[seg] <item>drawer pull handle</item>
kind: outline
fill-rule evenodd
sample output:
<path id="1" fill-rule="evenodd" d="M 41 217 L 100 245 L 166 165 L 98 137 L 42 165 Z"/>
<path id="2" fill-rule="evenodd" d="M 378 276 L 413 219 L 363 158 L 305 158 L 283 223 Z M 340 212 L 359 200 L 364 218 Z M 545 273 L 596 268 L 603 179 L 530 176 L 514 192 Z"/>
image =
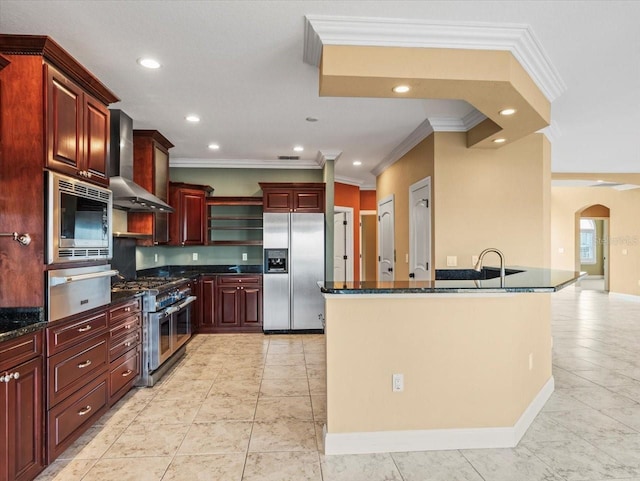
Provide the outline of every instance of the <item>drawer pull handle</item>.
<path id="1" fill-rule="evenodd" d="M 93 408 L 89 405 L 87 406 L 79 411 L 78 410 L 78 415 L 81 416 L 83 416 L 89 413 L 92 409 Z"/>
<path id="2" fill-rule="evenodd" d="M 130 323 L 129 325 L 128 323 L 126 326 L 125 324 L 125 329 L 130 329 L 131 327 Z"/>
<path id="3" fill-rule="evenodd" d="M 126 371 L 122 373 L 122 377 L 126 377 L 130 376 L 133 372 L 133 371 L 129 369 L 129 370 Z"/>
<path id="4" fill-rule="evenodd" d="M 131 307 L 127 307 L 123 310 L 125 310 L 125 312 L 129 312 L 131 311 Z"/>
<path id="5" fill-rule="evenodd" d="M 92 363 L 92 361 L 90 360 L 86 360 L 86 361 L 77 365 L 78 368 L 82 369 L 87 367 L 91 365 Z"/>
<path id="6" fill-rule="evenodd" d="M 124 344 L 125 347 L 129 347 L 133 344 L 131 342 L 127 342 L 125 343 Z"/>
<path id="7" fill-rule="evenodd" d="M 92 327 L 91 325 L 87 325 L 87 326 L 80 328 L 77 329 L 78 332 L 86 332 L 92 329 Z"/>

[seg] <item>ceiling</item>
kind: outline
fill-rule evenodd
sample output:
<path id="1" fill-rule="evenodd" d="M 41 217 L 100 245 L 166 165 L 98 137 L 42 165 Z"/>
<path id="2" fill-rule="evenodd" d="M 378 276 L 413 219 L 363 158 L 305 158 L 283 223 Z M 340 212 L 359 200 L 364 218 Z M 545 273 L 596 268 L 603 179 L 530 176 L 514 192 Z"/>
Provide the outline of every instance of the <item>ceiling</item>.
<path id="1" fill-rule="evenodd" d="M 134 119 L 134 129 L 157 129 L 174 144 L 170 157 L 181 164 L 226 167 L 318 168 L 318 158 L 336 156 L 335 175 L 338 180 L 370 188 L 376 184 L 372 172 L 428 118 L 465 118 L 476 110 L 465 101 L 319 97 L 318 68 L 303 61 L 305 16 L 320 15 L 409 19 L 436 22 L 474 22 L 528 25 L 566 88 L 552 103 L 552 171 L 640 173 L 640 148 L 637 141 L 640 122 L 640 2 L 596 1 L 270 1 L 62 1 L 0 0 L 0 33 L 47 34 L 85 66 L 122 100 L 111 107 L 122 109 Z M 144 56 L 156 57 L 163 66 L 157 70 L 144 70 L 135 61 Z M 184 119 L 187 114 L 198 114 L 202 121 L 191 124 Z M 277 161 L 277 157 L 300 155 L 300 160 Z M 221 145 L 217 152 L 207 148 L 212 142 Z M 302 153 L 293 152 L 294 145 L 305 146 Z M 307 117 L 318 118 L 317 122 L 306 122 Z"/>

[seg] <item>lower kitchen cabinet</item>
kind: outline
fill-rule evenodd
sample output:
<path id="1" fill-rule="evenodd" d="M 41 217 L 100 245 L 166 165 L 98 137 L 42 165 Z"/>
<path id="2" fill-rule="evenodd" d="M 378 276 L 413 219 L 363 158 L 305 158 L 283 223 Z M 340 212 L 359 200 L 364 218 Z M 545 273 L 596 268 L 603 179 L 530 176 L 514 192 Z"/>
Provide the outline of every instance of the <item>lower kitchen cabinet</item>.
<path id="1" fill-rule="evenodd" d="M 108 311 L 102 308 L 61 321 L 57 321 L 46 328 L 47 356 L 47 410 L 46 414 L 47 436 L 47 463 L 50 463 L 57 457 L 95 422 L 108 408 L 109 333 L 108 328 Z"/>
<path id="2" fill-rule="evenodd" d="M 217 309 L 214 324 L 216 332 L 262 332 L 262 275 L 248 275 L 224 276 L 218 276 L 215 292 L 215 302 Z"/>
<path id="3" fill-rule="evenodd" d="M 141 371 L 141 361 L 142 317 L 140 299 L 136 298 L 111 306 L 109 310 L 109 330 L 110 336 L 109 351 L 108 401 L 110 406 L 114 404 L 130 390 L 138 378 Z"/>
<path id="4" fill-rule="evenodd" d="M 215 324 L 214 320 L 216 315 L 215 310 L 216 295 L 215 297 L 216 276 L 202 276 L 199 283 L 200 284 L 201 306 L 201 313 L 198 325 L 198 332 L 203 333 L 208 333 L 215 332 Z"/>
<path id="5" fill-rule="evenodd" d="M 37 331 L 0 344 L 0 481 L 31 481 L 44 467 L 43 431 L 43 395 L 42 386 L 43 382 L 42 331 Z"/>

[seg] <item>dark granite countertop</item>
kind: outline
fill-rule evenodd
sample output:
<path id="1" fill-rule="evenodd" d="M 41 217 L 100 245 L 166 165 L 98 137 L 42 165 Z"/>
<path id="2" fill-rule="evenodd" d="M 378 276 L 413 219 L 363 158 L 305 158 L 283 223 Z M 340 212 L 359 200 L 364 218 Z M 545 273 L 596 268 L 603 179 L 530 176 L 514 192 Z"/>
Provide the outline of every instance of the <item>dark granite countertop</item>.
<path id="1" fill-rule="evenodd" d="M 261 274 L 263 270 L 262 265 L 199 265 L 177 266 L 166 266 L 141 270 L 137 271 L 137 277 L 149 276 L 170 277 L 184 277 L 191 278 L 200 275 L 213 274 L 217 275 L 224 274 Z"/>
<path id="2" fill-rule="evenodd" d="M 516 293 L 539 292 L 555 292 L 575 282 L 586 273 L 579 272 L 527 267 L 509 266 L 509 269 L 522 271 L 506 276 L 502 286 L 500 278 L 477 280 L 456 280 L 380 282 L 374 281 L 356 282 L 331 282 L 319 283 L 321 291 L 326 294 L 398 294 L 479 293 Z"/>
<path id="3" fill-rule="evenodd" d="M 25 334 L 37 331 L 43 328 L 46 324 L 44 316 L 44 308 L 40 307 L 18 307 L 16 308 L 0 308 L 0 342 L 15 338 Z"/>
<path id="4" fill-rule="evenodd" d="M 111 293 L 111 304 L 114 304 L 127 301 L 143 295 L 144 291 L 142 290 L 137 291 L 133 290 L 116 291 L 112 290 Z"/>

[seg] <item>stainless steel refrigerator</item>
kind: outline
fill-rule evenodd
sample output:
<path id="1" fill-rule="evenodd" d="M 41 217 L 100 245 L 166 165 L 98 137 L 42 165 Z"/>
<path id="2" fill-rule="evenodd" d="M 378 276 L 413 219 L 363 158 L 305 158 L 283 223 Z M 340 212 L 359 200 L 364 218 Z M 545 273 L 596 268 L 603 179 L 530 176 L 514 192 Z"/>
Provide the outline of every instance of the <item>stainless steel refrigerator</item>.
<path id="1" fill-rule="evenodd" d="M 322 330 L 322 319 L 324 315 L 324 302 L 317 281 L 324 281 L 324 250 L 325 228 L 324 213 L 263 213 L 264 274 L 263 279 L 263 328 L 265 332 L 283 331 Z"/>

